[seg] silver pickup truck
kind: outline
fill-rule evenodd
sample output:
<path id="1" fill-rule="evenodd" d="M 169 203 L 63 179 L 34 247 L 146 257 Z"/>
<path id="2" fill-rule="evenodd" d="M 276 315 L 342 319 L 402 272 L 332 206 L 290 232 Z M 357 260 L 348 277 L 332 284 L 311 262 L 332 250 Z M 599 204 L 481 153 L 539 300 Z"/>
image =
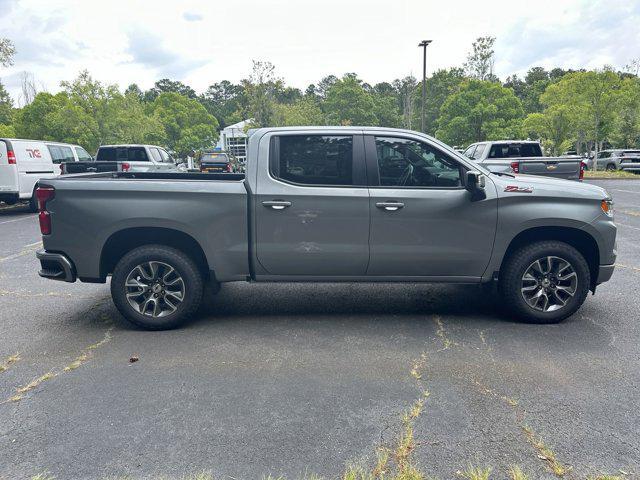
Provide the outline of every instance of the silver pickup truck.
<path id="1" fill-rule="evenodd" d="M 616 257 L 612 202 L 605 189 L 591 185 L 542 177 L 492 173 L 433 138 L 411 131 L 376 128 L 334 127 L 292 127 L 258 129 L 249 136 L 247 174 L 125 173 L 82 174 L 40 181 L 37 193 L 44 250 L 38 252 L 42 277 L 65 281 L 104 282 L 111 275 L 111 293 L 118 310 L 130 321 L 149 330 L 176 327 L 197 310 L 204 293 L 215 291 L 221 282 L 246 281 L 450 282 L 492 285 L 496 281 L 504 304 L 517 316 L 536 323 L 555 323 L 576 312 L 592 289 L 612 276 Z"/>
<path id="2" fill-rule="evenodd" d="M 507 172 L 523 174 L 538 175 L 571 180 L 583 180 L 585 165 L 582 158 L 578 155 L 555 157 L 544 157 L 540 142 L 527 140 L 510 140 L 508 141 L 492 141 L 473 143 L 464 152 L 465 156 L 481 164 L 492 172 Z"/>

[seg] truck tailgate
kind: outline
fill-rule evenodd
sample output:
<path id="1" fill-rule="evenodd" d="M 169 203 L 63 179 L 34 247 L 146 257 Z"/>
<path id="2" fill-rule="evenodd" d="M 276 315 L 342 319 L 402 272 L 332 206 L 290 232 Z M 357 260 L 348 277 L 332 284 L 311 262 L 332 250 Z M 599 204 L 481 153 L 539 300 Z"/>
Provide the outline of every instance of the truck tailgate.
<path id="1" fill-rule="evenodd" d="M 122 170 L 119 162 L 101 161 L 97 161 L 93 162 L 64 162 L 62 174 L 90 173 L 113 172 Z"/>
<path id="2" fill-rule="evenodd" d="M 519 173 L 524 174 L 546 176 L 565 179 L 579 180 L 582 160 L 583 159 L 577 158 L 543 157 L 541 158 L 525 158 L 517 159 L 519 166 Z"/>

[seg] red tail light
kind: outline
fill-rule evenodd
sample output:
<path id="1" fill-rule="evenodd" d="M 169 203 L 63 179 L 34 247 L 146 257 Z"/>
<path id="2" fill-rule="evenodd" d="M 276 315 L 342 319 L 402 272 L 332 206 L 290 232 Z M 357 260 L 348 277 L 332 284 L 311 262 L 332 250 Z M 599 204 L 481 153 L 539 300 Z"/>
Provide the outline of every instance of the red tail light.
<path id="1" fill-rule="evenodd" d="M 511 166 L 512 171 L 517 174 L 518 172 L 519 174 L 519 162 L 511 162 L 510 166 Z"/>
<path id="2" fill-rule="evenodd" d="M 582 180 L 584 179 L 585 165 L 585 163 L 581 161 L 580 166 L 579 179 Z"/>
<path id="3" fill-rule="evenodd" d="M 8 150 L 7 153 L 8 164 L 12 164 L 14 165 L 16 164 L 16 160 L 15 153 L 12 151 L 14 150 Z"/>
<path id="4" fill-rule="evenodd" d="M 121 165 L 121 168 L 123 172 L 127 172 L 129 171 L 131 167 L 129 163 L 125 162 L 124 161 Z"/>
<path id="5" fill-rule="evenodd" d="M 46 209 L 46 203 L 55 197 L 55 189 L 52 187 L 44 186 L 36 188 L 36 196 L 39 212 L 39 218 L 40 228 L 42 235 L 49 235 L 51 232 L 51 220 L 50 213 Z"/>

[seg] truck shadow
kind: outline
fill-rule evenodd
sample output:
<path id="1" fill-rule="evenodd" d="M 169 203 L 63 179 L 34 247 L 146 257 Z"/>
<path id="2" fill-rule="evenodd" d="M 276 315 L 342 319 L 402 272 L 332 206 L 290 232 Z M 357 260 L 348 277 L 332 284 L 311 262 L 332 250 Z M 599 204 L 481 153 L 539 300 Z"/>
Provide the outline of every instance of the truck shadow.
<path id="1" fill-rule="evenodd" d="M 401 314 L 488 315 L 494 317 L 502 317 L 496 298 L 488 294 L 477 285 L 450 285 L 399 283 L 293 283 L 249 284 L 224 284 L 221 290 L 215 297 L 206 299 L 203 307 L 194 321 L 199 322 L 223 317 L 321 314 L 328 315 L 361 314 Z"/>

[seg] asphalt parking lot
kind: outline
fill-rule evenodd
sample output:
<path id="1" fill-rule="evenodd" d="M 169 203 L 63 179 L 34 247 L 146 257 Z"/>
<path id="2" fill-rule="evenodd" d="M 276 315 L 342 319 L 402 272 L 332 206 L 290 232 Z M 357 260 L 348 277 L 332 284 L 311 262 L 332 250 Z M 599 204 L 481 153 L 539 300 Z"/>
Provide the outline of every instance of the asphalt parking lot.
<path id="1" fill-rule="evenodd" d="M 207 469 L 217 478 L 244 479 L 283 475 L 292 480 L 311 473 L 337 479 L 350 461 L 373 465 L 377 446 L 393 446 L 403 428 L 400 415 L 428 390 L 422 412 L 414 421 L 415 448 L 410 456 L 423 472 L 438 478 L 452 478 L 469 464 L 492 467 L 496 478 L 506 478 L 509 466 L 517 464 L 532 478 L 554 478 L 553 468 L 565 468 L 565 478 L 582 478 L 607 473 L 635 479 L 640 471 L 640 180 L 592 181 L 608 189 L 617 204 L 619 266 L 610 282 L 599 287 L 576 315 L 559 325 L 538 326 L 515 323 L 476 287 L 402 284 L 227 284 L 210 307 L 184 329 L 165 332 L 143 332 L 124 323 L 110 301 L 108 285 L 68 284 L 39 279 L 34 251 L 40 247 L 37 219 L 22 206 L 0 209 L 0 479 L 27 478 L 46 471 L 60 479 L 164 476 L 169 479 Z"/>

